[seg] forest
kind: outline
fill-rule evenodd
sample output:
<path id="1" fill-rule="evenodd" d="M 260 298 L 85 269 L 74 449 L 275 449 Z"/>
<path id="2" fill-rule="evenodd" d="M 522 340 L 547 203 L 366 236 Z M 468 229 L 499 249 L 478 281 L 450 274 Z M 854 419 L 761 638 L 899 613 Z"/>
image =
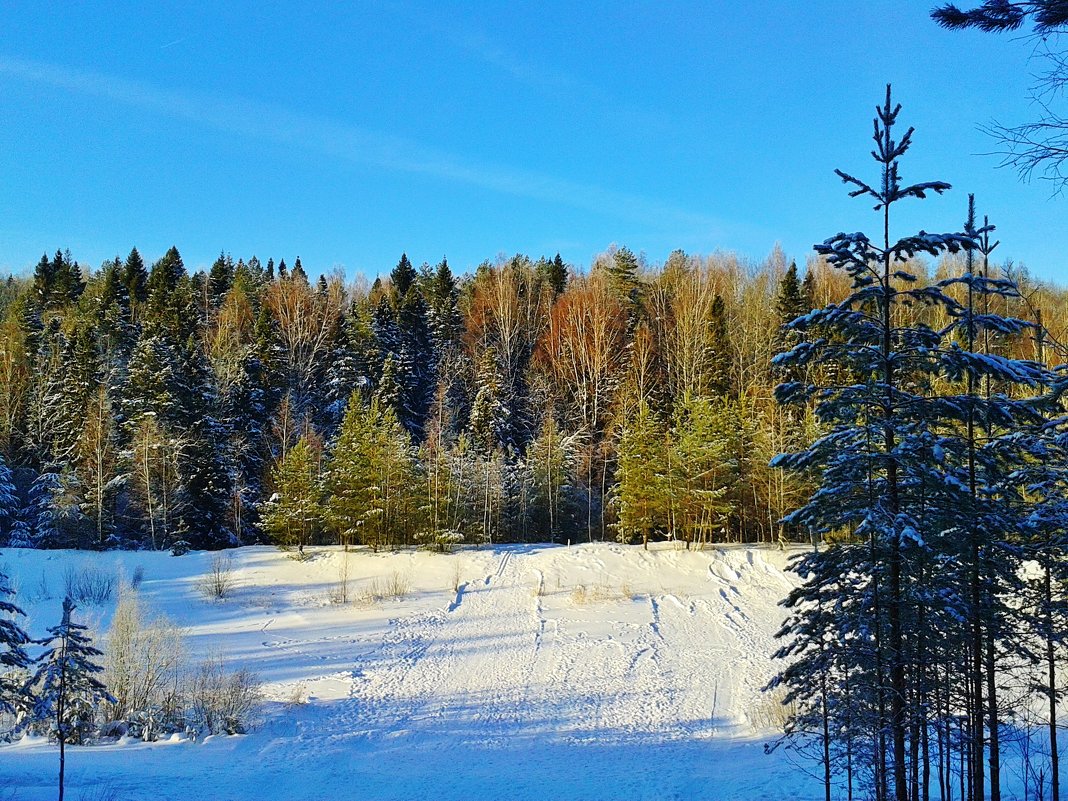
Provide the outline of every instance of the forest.
<path id="1" fill-rule="evenodd" d="M 8 277 L 0 304 L 0 542 L 38 547 L 179 549 L 271 542 L 294 547 L 317 543 L 362 543 L 376 547 L 425 543 L 679 539 L 687 542 L 769 542 L 810 537 L 806 528 L 778 522 L 812 489 L 805 474 L 768 466 L 774 455 L 810 443 L 820 430 L 810 404 L 798 409 L 776 405 L 772 388 L 797 372 L 771 363 L 800 336 L 784 326 L 798 314 L 845 298 L 850 284 L 821 258 L 811 258 L 803 274 L 776 249 L 763 264 L 748 264 L 726 253 L 697 258 L 678 251 L 656 266 L 621 246 L 601 255 L 584 274 L 555 259 L 498 258 L 466 276 L 455 276 L 445 261 L 416 269 L 404 255 L 386 278 L 348 284 L 339 272 L 310 279 L 302 263 L 221 256 L 208 271 L 187 272 L 175 247 L 148 267 L 137 250 L 90 270 L 63 250 L 41 258 L 31 277 Z M 1068 293 L 1008 264 L 997 266 L 1024 288 L 1022 296 L 997 301 L 1014 315 L 1061 321 Z M 913 263 L 923 281 L 937 281 L 966 269 L 959 256 Z M 1006 354 L 1035 357 L 1035 336 L 1023 332 L 1000 336 L 995 345 Z M 1047 336 L 1050 360 L 1063 331 Z"/>

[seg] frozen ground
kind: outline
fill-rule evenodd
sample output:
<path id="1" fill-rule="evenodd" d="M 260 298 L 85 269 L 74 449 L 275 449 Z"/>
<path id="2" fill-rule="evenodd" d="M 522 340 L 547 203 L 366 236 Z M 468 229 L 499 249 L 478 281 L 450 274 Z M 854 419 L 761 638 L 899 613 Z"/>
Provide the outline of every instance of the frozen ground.
<path id="1" fill-rule="evenodd" d="M 795 581 L 784 569 L 789 555 L 774 550 L 735 548 L 694 552 L 597 544 L 572 547 L 508 546 L 450 554 L 321 551 L 302 563 L 267 547 L 232 551 L 237 588 L 230 599 L 212 603 L 196 589 L 212 555 L 4 551 L 0 563 L 15 578 L 35 635 L 57 619 L 65 569 L 92 564 L 130 576 L 143 569 L 142 598 L 186 628 L 191 652 L 249 666 L 262 676 L 269 700 L 260 726 L 249 736 L 149 744 L 134 742 L 69 750 L 68 797 L 75 801 L 109 787 L 121 799 L 435 799 L 716 799 L 822 799 L 822 788 L 781 753 L 764 755 L 763 744 L 774 738 L 775 708 L 759 690 L 774 669 L 768 657 L 783 612 L 776 604 Z M 0 748 L 0 800 L 54 799 L 55 748 L 36 740 Z M 406 598 L 370 600 L 371 589 L 394 583 L 411 585 Z M 352 602 L 335 603 L 344 559 L 348 559 Z M 85 610 L 97 630 L 106 630 L 111 607 Z"/>

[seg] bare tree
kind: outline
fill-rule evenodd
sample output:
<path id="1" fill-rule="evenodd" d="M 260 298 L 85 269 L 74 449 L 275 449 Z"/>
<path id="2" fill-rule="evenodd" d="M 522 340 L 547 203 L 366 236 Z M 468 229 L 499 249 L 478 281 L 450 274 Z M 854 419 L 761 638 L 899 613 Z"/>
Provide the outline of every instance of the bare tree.
<path id="1" fill-rule="evenodd" d="M 1031 99 L 1039 110 L 1038 119 L 1013 125 L 1006 125 L 996 121 L 980 127 L 995 139 L 1001 148 L 994 152 L 1002 157 L 1002 165 L 1014 168 L 1025 181 L 1035 177 L 1052 182 L 1058 195 L 1068 186 L 1068 117 L 1056 108 L 1068 84 L 1068 57 L 1058 49 L 1061 34 L 1068 30 L 1068 2 L 1064 0 L 1023 0 L 1017 3 L 1006 0 L 985 0 L 980 6 L 965 10 L 952 3 L 942 4 L 931 11 L 932 18 L 943 27 L 954 30 L 973 28 L 988 32 L 1016 32 L 1031 23 L 1034 46 L 1031 57 L 1044 65 L 1035 75 L 1035 82 L 1030 91 Z"/>

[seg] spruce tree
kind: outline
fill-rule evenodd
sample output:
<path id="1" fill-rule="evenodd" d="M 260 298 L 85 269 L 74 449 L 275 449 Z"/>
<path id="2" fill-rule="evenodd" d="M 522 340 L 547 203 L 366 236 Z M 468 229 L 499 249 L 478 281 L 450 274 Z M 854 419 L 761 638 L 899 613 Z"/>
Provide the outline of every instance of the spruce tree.
<path id="1" fill-rule="evenodd" d="M 18 679 L 19 673 L 29 667 L 31 661 L 25 650 L 25 646 L 32 642 L 28 635 L 19 624 L 18 619 L 26 614 L 14 603 L 15 592 L 7 575 L 0 571 L 0 711 L 15 714 L 27 700 L 21 683 Z"/>
<path id="2" fill-rule="evenodd" d="M 213 306 L 218 307 L 233 285 L 235 276 L 235 267 L 231 256 L 225 253 L 221 253 L 213 264 L 208 277 L 208 290 L 210 299 Z"/>
<path id="3" fill-rule="evenodd" d="M 70 743 L 79 743 L 92 728 L 97 705 L 105 701 L 115 703 L 104 685 L 96 676 L 104 670 L 96 661 L 103 653 L 93 646 L 86 627 L 73 621 L 74 602 L 68 597 L 64 600 L 61 624 L 49 629 L 49 637 L 41 642 L 46 647 L 36 660 L 37 668 L 23 690 L 33 694 L 35 701 L 34 715 L 37 720 L 46 723 L 50 734 L 59 744 L 59 801 L 64 798 L 65 758 L 65 746 Z"/>
<path id="4" fill-rule="evenodd" d="M 148 297 L 148 274 L 143 260 L 137 249 L 133 248 L 125 261 L 123 266 L 122 281 L 125 286 L 132 306 L 138 306 L 144 303 Z"/>
<path id="5" fill-rule="evenodd" d="M 21 518 L 22 510 L 18 492 L 14 482 L 14 477 L 7 460 L 0 454 L 0 541 L 18 547 L 22 546 L 19 524 Z"/>
<path id="6" fill-rule="evenodd" d="M 484 352 L 478 369 L 477 380 L 478 389 L 472 403 L 468 427 L 471 440 L 486 453 L 491 453 L 498 449 L 502 449 L 509 444 L 509 412 L 505 401 L 503 383 L 498 367 L 495 351 L 491 348 Z"/>
<path id="7" fill-rule="evenodd" d="M 975 248 L 974 234 L 920 234 L 891 239 L 891 210 L 899 201 L 947 191 L 945 182 L 901 184 L 899 161 L 911 145 L 912 128 L 897 140 L 893 132 L 901 107 L 892 105 L 888 86 L 885 103 L 877 109 L 874 157 L 881 173 L 873 185 L 838 170 L 853 195 L 874 199 L 883 226 L 875 242 L 862 233 L 838 234 L 815 248 L 832 265 L 846 271 L 853 281 L 853 293 L 843 301 L 797 319 L 790 328 L 818 335 L 775 360 L 785 367 L 838 363 L 859 380 L 815 389 L 793 381 L 776 388 L 779 401 L 805 401 L 815 393 L 816 411 L 828 432 L 804 452 L 776 458 L 775 465 L 794 470 L 815 469 L 822 474 L 821 487 L 787 522 L 821 533 L 852 531 L 852 543 L 806 556 L 797 570 L 809 578 L 785 602 L 793 611 L 782 632 L 788 643 L 779 653 L 796 661 L 779 676 L 790 697 L 822 712 L 824 732 L 828 705 L 819 699 L 827 691 L 841 710 L 843 685 L 812 684 L 831 680 L 825 660 L 827 639 L 840 640 L 853 632 L 840 658 L 841 674 L 862 675 L 873 694 L 852 698 L 851 715 L 872 721 L 868 751 L 874 796 L 908 801 L 919 781 L 918 761 L 925 723 L 923 669 L 934 645 L 925 635 L 940 615 L 967 608 L 961 588 L 934 582 L 949 575 L 938 567 L 937 554 L 972 512 L 966 483 L 943 465 L 946 435 L 962 422 L 953 413 L 971 404 L 943 404 L 931 393 L 932 381 L 944 372 L 960 376 L 962 365 L 979 363 L 964 353 L 940 350 L 944 334 L 920 321 L 902 325 L 899 317 L 931 304 L 954 311 L 961 307 L 937 287 L 921 286 L 905 267 L 914 256 Z M 836 603 L 839 614 L 825 614 L 825 590 L 843 574 L 843 562 L 849 565 L 849 585 L 857 588 L 855 604 Z"/>

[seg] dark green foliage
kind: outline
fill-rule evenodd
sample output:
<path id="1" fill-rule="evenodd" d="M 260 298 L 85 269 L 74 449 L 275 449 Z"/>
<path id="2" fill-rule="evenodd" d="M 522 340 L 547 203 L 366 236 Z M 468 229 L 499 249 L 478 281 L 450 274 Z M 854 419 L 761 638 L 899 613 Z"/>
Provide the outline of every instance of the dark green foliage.
<path id="1" fill-rule="evenodd" d="M 133 248 L 124 263 L 121 279 L 127 290 L 128 297 L 133 304 L 144 303 L 148 297 L 148 274 L 143 260 L 137 249 Z"/>
<path id="2" fill-rule="evenodd" d="M 233 285 L 235 278 L 235 268 L 230 254 L 221 253 L 213 264 L 208 277 L 208 290 L 212 304 L 217 307 Z"/>

